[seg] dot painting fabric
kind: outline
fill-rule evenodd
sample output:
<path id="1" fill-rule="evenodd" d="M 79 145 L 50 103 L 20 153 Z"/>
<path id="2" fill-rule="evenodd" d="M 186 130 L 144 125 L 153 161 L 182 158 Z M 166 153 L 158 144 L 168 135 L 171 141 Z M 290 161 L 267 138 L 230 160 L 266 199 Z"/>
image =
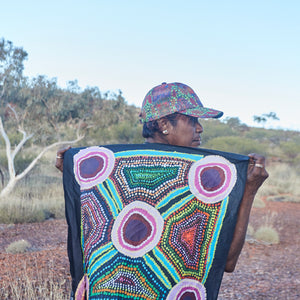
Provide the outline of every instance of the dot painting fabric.
<path id="1" fill-rule="evenodd" d="M 68 251 L 75 299 L 166 299 L 191 300 L 216 299 L 217 297 L 235 225 L 239 205 L 242 198 L 246 177 L 248 157 L 240 155 L 211 150 L 180 147 L 158 144 L 146 144 L 142 145 L 116 145 L 71 149 L 65 154 L 64 165 L 64 184 L 68 229 Z"/>

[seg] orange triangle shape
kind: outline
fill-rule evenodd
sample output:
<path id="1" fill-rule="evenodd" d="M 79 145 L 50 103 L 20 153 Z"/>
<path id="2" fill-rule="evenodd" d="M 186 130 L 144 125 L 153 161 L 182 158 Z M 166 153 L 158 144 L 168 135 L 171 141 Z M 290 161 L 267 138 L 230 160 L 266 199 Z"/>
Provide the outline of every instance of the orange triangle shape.
<path id="1" fill-rule="evenodd" d="M 181 237 L 182 241 L 191 246 L 193 246 L 195 238 L 196 232 L 196 226 L 194 226 L 188 229 L 183 232 Z"/>

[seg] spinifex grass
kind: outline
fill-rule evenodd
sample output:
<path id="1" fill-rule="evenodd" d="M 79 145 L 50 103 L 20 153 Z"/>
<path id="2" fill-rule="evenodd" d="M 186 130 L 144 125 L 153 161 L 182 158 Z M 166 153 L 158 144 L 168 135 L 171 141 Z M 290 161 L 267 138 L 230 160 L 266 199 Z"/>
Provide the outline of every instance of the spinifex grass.
<path id="1" fill-rule="evenodd" d="M 48 265 L 40 266 L 36 261 L 34 266 L 29 267 L 26 263 L 22 266 L 22 270 L 16 274 L 12 269 L 10 274 L 8 274 L 10 279 L 2 282 L 0 290 L 0 299 L 13 300 L 17 299 L 52 300 L 62 300 L 69 299 L 70 295 L 70 279 L 65 276 L 61 276 L 54 272 L 54 263 L 49 260 Z"/>

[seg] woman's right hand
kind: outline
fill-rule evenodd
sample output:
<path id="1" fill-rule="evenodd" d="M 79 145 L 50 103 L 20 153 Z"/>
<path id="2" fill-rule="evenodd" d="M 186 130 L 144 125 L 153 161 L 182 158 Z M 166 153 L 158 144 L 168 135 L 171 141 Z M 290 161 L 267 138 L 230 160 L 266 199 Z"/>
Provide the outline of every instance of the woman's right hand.
<path id="1" fill-rule="evenodd" d="M 58 149 L 56 156 L 56 160 L 55 167 L 62 172 L 63 172 L 63 165 L 64 153 L 72 147 L 70 146 L 67 147 L 59 150 Z"/>

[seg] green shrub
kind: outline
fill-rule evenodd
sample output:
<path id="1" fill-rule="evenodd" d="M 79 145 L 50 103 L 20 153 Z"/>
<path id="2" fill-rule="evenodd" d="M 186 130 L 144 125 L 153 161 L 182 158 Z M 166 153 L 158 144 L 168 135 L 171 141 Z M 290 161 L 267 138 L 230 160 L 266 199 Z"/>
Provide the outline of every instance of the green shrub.
<path id="1" fill-rule="evenodd" d="M 23 253 L 27 252 L 31 245 L 27 240 L 22 239 L 14 242 L 8 245 L 5 250 L 6 250 L 7 253 L 15 254 L 18 253 Z"/>
<path id="2" fill-rule="evenodd" d="M 203 146 L 206 148 L 214 149 L 229 152 L 237 153 L 246 155 L 252 153 L 258 153 L 264 155 L 266 154 L 266 150 L 264 146 L 249 139 L 236 136 L 225 136 L 227 137 L 221 136 L 223 137 L 218 137 L 211 139 L 206 143 Z"/>
<path id="3" fill-rule="evenodd" d="M 259 227 L 257 231 L 254 234 L 254 238 L 257 240 L 265 242 L 269 244 L 278 244 L 280 241 L 278 232 L 271 226 L 265 225 L 260 227 Z"/>
<path id="4" fill-rule="evenodd" d="M 287 157 L 290 161 L 295 162 L 298 157 L 298 162 L 300 162 L 300 145 L 299 143 L 291 142 L 282 142 L 281 144 L 280 142 L 280 147 L 283 153 L 283 155 Z"/>
<path id="5" fill-rule="evenodd" d="M 228 136 L 234 136 L 239 134 L 239 132 L 234 130 L 227 125 L 219 121 L 219 120 L 212 119 L 210 120 L 200 120 L 200 124 L 201 124 L 203 128 L 203 132 L 201 136 L 203 144 L 207 143 L 210 140 L 217 137 Z"/>

